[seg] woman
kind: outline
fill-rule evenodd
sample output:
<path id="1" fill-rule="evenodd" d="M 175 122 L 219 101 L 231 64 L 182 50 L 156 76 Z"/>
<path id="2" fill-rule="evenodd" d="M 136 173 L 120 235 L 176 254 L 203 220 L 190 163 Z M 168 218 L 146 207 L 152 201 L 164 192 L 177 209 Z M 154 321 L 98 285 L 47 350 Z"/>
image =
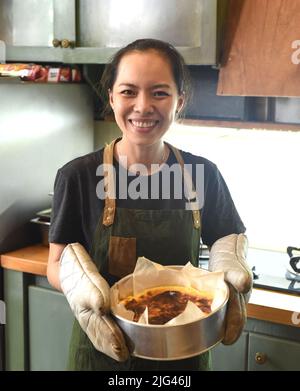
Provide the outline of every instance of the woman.
<path id="1" fill-rule="evenodd" d="M 236 210 L 226 185 L 216 166 L 208 160 L 176 149 L 163 141 L 163 137 L 175 119 L 182 111 L 187 98 L 187 72 L 182 56 L 170 45 L 159 40 L 145 39 L 135 41 L 119 51 L 107 67 L 102 78 L 102 84 L 117 123 L 122 133 L 122 138 L 115 140 L 105 148 L 74 160 L 67 164 L 58 171 L 55 183 L 52 220 L 50 232 L 50 251 L 47 275 L 50 283 L 65 294 L 78 321 L 75 321 L 71 343 L 69 369 L 86 370 L 206 370 L 210 368 L 209 353 L 183 360 L 171 361 L 154 361 L 130 357 L 122 332 L 109 316 L 109 285 L 133 271 L 137 257 L 143 256 L 161 264 L 184 264 L 189 261 L 198 266 L 200 235 L 205 244 L 212 247 L 210 270 L 223 270 L 230 287 L 231 296 L 228 310 L 225 343 L 232 343 L 238 338 L 245 320 L 245 303 L 243 294 L 249 291 L 251 286 L 251 274 L 245 263 L 246 239 L 244 235 L 245 228 Z M 204 167 L 204 180 L 199 182 L 199 173 L 195 167 Z M 174 174 L 165 179 L 170 167 L 175 167 Z M 112 172 L 106 172 L 107 167 L 113 167 Z"/>

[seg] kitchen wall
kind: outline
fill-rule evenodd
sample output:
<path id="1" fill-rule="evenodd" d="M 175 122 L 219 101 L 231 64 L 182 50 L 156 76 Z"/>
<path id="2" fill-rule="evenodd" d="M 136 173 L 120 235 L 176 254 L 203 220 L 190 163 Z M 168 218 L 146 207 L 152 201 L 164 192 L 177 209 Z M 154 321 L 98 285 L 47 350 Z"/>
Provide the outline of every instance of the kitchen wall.
<path id="1" fill-rule="evenodd" d="M 105 146 L 105 143 L 108 143 L 114 139 L 121 136 L 121 132 L 115 122 L 109 121 L 94 121 L 94 146 L 95 150 L 96 150 Z"/>
<path id="2" fill-rule="evenodd" d="M 38 211 L 51 205 L 51 198 L 47 194 L 53 190 L 54 179 L 58 168 L 73 158 L 93 150 L 93 110 L 90 89 L 85 85 L 78 84 L 62 85 L 55 85 L 0 81 L 0 179 L 0 253 L 22 246 L 33 241 L 33 228 L 29 221 Z"/>

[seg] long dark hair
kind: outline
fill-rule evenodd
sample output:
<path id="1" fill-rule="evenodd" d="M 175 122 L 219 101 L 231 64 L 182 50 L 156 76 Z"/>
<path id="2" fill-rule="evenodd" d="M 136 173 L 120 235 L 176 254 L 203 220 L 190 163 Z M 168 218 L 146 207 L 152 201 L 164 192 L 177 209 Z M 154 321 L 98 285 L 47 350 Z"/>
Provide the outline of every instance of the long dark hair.
<path id="1" fill-rule="evenodd" d="M 112 89 L 116 79 L 119 64 L 123 56 L 133 51 L 139 51 L 143 52 L 151 49 L 155 50 L 165 56 L 170 63 L 179 96 L 184 94 L 186 105 L 190 90 L 190 77 L 188 69 L 182 56 L 171 44 L 157 39 L 139 39 L 122 48 L 117 52 L 115 54 L 105 68 L 100 81 L 100 93 L 103 100 L 103 110 L 102 114 L 105 116 L 113 114 L 109 102 L 109 98 L 108 91 Z M 183 114 L 183 108 L 177 117 L 177 118 Z"/>

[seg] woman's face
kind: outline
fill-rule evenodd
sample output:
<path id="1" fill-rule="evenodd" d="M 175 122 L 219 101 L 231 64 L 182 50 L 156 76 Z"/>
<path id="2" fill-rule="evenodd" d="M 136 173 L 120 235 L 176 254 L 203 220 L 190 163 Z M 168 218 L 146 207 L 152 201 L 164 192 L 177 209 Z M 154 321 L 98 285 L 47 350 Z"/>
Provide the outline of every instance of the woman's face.
<path id="1" fill-rule="evenodd" d="M 137 145 L 153 145 L 159 141 L 169 128 L 174 119 L 176 111 L 181 109 L 183 102 L 183 97 L 178 95 L 177 89 L 170 64 L 164 56 L 155 50 L 150 50 L 142 52 L 136 51 L 126 54 L 121 60 L 118 67 L 117 77 L 112 89 L 109 93 L 111 107 L 114 111 L 116 121 L 126 140 Z"/>

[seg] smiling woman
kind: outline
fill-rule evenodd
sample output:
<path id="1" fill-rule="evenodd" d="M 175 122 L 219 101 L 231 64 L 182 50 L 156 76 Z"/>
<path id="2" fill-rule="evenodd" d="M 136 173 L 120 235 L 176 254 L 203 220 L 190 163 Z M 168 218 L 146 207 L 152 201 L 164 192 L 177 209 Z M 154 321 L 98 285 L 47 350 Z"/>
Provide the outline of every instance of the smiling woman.
<path id="1" fill-rule="evenodd" d="M 47 274 L 50 282 L 64 292 L 76 317 L 70 346 L 69 370 L 210 370 L 210 352 L 204 353 L 182 359 L 162 361 L 145 359 L 132 356 L 123 333 L 110 315 L 109 287 L 125 276 L 132 273 L 139 257 L 144 256 L 162 265 L 183 265 L 189 262 L 198 267 L 200 236 L 205 244 L 214 248 L 215 262 L 211 262 L 211 270 L 224 271 L 227 281 L 233 286 L 227 312 L 223 343 L 232 344 L 239 336 L 245 322 L 245 294 L 250 290 L 252 281 L 245 259 L 247 244 L 245 229 L 232 200 L 225 182 L 214 163 L 202 157 L 182 151 L 165 142 L 163 138 L 175 119 L 182 110 L 187 97 L 186 68 L 181 55 L 168 43 L 151 39 L 142 39 L 134 42 L 117 52 L 112 61 L 105 69 L 102 80 L 103 90 L 123 137 L 113 141 L 104 148 L 71 161 L 59 170 L 55 182 L 51 225 L 49 238 L 50 250 Z M 202 200 L 197 191 L 197 172 L 202 176 L 201 184 Z M 175 166 L 180 175 L 169 175 L 167 181 L 165 174 Z M 226 247 L 226 261 L 217 255 Z M 120 176 L 126 180 L 125 191 L 119 183 Z M 131 170 L 132 166 L 146 168 L 142 173 L 140 169 Z M 99 197 L 98 190 L 103 178 L 103 186 Z M 151 189 L 141 198 L 144 189 Z M 151 171 L 152 166 L 156 166 L 156 172 Z M 98 172 L 101 165 L 104 172 Z M 232 267 L 233 271 L 226 273 Z"/>

